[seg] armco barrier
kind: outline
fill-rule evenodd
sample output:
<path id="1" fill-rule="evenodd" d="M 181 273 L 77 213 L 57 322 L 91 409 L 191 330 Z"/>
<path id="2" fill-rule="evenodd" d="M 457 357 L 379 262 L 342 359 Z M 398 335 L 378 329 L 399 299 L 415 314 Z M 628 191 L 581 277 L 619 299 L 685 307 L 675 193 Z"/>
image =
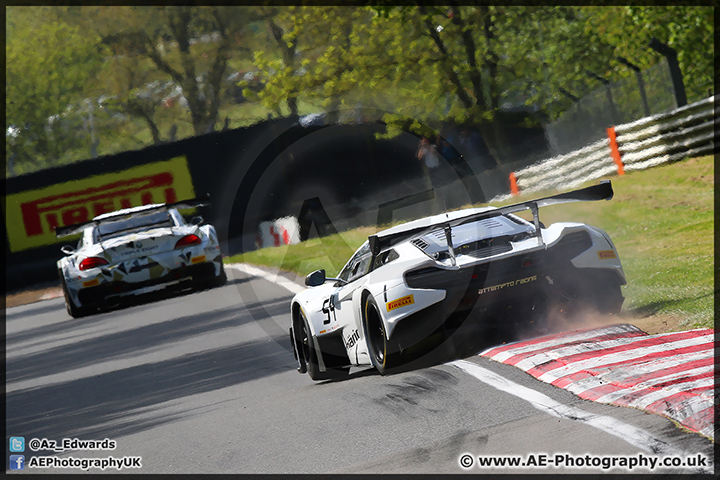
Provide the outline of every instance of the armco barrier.
<path id="1" fill-rule="evenodd" d="M 661 114 L 651 116 L 629 123 L 607 128 L 607 138 L 572 152 L 545 160 L 511 173 L 509 177 L 510 194 L 496 196 L 489 202 L 502 202 L 520 193 L 533 193 L 541 190 L 574 188 L 588 181 L 616 173 L 622 175 L 625 171 L 640 170 L 689 157 L 715 152 L 714 129 L 717 117 L 713 96 L 698 102 Z"/>
<path id="2" fill-rule="evenodd" d="M 628 124 L 617 126 L 615 130 L 617 135 L 623 162 L 626 170 L 638 170 L 681 159 L 687 156 L 705 154 L 714 151 L 714 121 L 716 117 L 713 96 L 696 103 L 679 108 L 674 111 L 645 118 Z"/>

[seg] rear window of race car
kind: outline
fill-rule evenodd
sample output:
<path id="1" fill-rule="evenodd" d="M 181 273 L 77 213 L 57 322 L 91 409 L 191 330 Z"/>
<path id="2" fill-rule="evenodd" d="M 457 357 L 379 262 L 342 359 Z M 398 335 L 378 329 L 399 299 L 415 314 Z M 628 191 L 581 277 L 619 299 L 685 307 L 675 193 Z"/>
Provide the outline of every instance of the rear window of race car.
<path id="1" fill-rule="evenodd" d="M 140 216 L 135 216 L 120 220 L 104 222 L 97 226 L 97 231 L 100 236 L 105 238 L 127 232 L 133 230 L 151 227 L 164 227 L 162 226 L 173 227 L 173 221 L 167 211 L 162 211 Z"/>

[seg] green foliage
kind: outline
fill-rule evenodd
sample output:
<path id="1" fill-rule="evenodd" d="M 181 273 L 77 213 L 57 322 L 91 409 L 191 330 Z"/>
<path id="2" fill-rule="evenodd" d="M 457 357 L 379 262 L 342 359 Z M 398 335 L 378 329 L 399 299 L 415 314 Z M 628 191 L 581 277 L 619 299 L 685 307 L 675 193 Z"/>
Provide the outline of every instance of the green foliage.
<path id="1" fill-rule="evenodd" d="M 240 113 L 244 107 L 232 108 L 236 99 L 229 91 L 235 86 L 227 80 L 228 69 L 240 65 L 251 67 L 252 51 L 257 49 L 256 23 L 260 20 L 255 7 L 75 7 L 8 7 L 8 118 L 11 124 L 26 125 L 20 134 L 6 136 L 6 147 L 12 159 L 12 170 L 17 174 L 52 165 L 90 157 L 92 152 L 102 155 L 199 134 L 215 129 L 224 119 L 239 118 L 245 125 L 250 118 Z M 59 113 L 63 114 L 63 131 L 47 130 L 46 120 Z M 77 49 L 83 47 L 93 54 L 93 64 Z M 99 100 L 75 105 L 78 99 Z M 37 99 L 44 101 L 50 105 L 38 105 Z M 39 76 L 43 82 L 30 81 Z"/>
<path id="2" fill-rule="evenodd" d="M 277 22 L 285 24 L 286 39 L 296 45 L 302 68 L 292 67 L 268 50 L 256 53 L 256 66 L 266 74 L 267 88 L 257 96 L 268 108 L 279 109 L 285 99 L 296 96 L 319 99 L 326 110 L 357 105 L 389 112 L 384 121 L 390 124 L 389 131 L 399 131 L 406 118 L 414 118 L 424 125 L 436 125 L 444 121 L 479 124 L 491 122 L 500 108 L 524 105 L 538 107 L 545 117 L 554 118 L 570 107 L 572 101 L 560 93 L 561 88 L 581 96 L 599 86 L 598 81 L 588 75 L 587 70 L 611 81 L 631 77 L 633 72 L 618 62 L 617 56 L 624 56 L 644 69 L 660 61 L 662 57 L 648 48 L 649 39 L 654 36 L 683 52 L 679 56 L 691 99 L 703 95 L 712 83 L 713 20 L 711 7 L 539 6 L 514 6 L 392 7 L 382 4 L 372 7 L 297 7 L 278 13 Z"/>
<path id="3" fill-rule="evenodd" d="M 646 46 L 652 37 L 666 43 L 677 51 L 679 64 L 683 74 L 686 91 L 691 102 L 707 96 L 707 90 L 714 88 L 714 6 L 685 6 L 624 7 L 622 14 L 625 29 L 634 40 L 636 45 Z M 644 53 L 649 53 L 655 60 L 660 54 L 646 49 L 645 52 L 636 51 L 635 56 L 642 58 Z M 647 65 L 652 62 L 642 62 Z"/>
<path id="4" fill-rule="evenodd" d="M 526 106 L 540 112 L 533 118 L 518 119 L 525 124 L 558 117 L 573 103 L 561 93 L 561 88 L 580 98 L 600 85 L 587 70 L 611 81 L 632 78 L 633 72 L 616 59 L 621 55 L 645 70 L 664 58 L 647 46 L 652 36 L 676 49 L 690 102 L 705 96 L 714 79 L 714 8 L 709 6 L 613 6 L 415 5 L 395 6 L 385 1 L 369 6 L 254 6 L 250 7 L 142 6 L 8 7 L 6 34 L 8 125 L 22 126 L 22 135 L 6 135 L 6 149 L 15 156 L 16 173 L 89 156 L 94 135 L 98 154 L 116 153 L 117 149 L 163 142 L 203 133 L 219 127 L 226 117 L 234 126 L 265 118 L 326 111 L 332 121 L 359 107 L 373 111 L 388 124 L 386 137 L 408 129 L 419 134 L 438 129 L 446 122 L 490 127 L 501 111 Z M 64 131 L 45 128 L 52 115 L 63 115 Z M 233 73 L 255 72 L 255 80 L 226 80 Z M 88 98 L 105 100 L 102 107 L 81 104 Z"/>
<path id="5" fill-rule="evenodd" d="M 102 58 L 97 47 L 99 39 L 79 29 L 55 20 L 45 7 L 40 9 L 38 17 L 34 18 L 30 9 L 17 6 L 8 17 L 12 34 L 6 38 L 6 116 L 7 124 L 16 128 L 16 135 L 6 135 L 6 149 L 17 165 L 28 164 L 55 164 L 62 151 L 78 147 L 80 142 L 74 131 L 87 115 L 75 115 L 87 109 L 87 105 L 82 101 L 87 91 L 86 85 L 99 69 Z"/>
<path id="6" fill-rule="evenodd" d="M 315 238 L 296 245 L 288 245 L 266 248 L 230 257 L 224 261 L 228 263 L 240 262 L 271 266 L 300 275 L 305 275 L 317 269 L 325 269 L 329 276 L 336 276 L 353 253 L 370 235 L 376 232 L 376 228 L 361 228 L 321 238 Z"/>

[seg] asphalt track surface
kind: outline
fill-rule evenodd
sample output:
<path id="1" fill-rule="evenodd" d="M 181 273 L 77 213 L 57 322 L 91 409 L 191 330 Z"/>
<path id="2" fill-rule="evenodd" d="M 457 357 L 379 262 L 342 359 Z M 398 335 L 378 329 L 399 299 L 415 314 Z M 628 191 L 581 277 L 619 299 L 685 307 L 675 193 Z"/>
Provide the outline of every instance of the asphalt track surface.
<path id="1" fill-rule="evenodd" d="M 346 381 L 316 383 L 297 373 L 287 334 L 290 291 L 274 283 L 230 269 L 228 284 L 221 288 L 161 298 L 77 320 L 68 317 L 61 297 L 6 310 L 6 443 L 10 436 L 41 439 L 116 440 L 117 446 L 113 451 L 24 451 L 26 463 L 34 456 L 89 458 L 140 456 L 142 468 L 121 470 L 128 473 L 523 473 L 691 473 L 694 468 L 616 469 L 542 466 L 479 468 L 479 456 L 517 457 L 534 464 L 565 453 L 599 465 L 597 458 L 663 458 L 669 455 L 702 456 L 711 466 L 713 445 L 707 438 L 678 429 L 670 420 L 637 410 L 594 403 L 535 379 L 516 368 L 473 355 L 459 361 L 444 357 L 424 359 L 424 363 L 393 375 L 381 376 L 371 369 L 354 369 Z M 23 473 L 83 473 L 61 468 L 26 468 Z M 465 454 L 472 456 L 473 466 L 464 469 L 460 463 Z"/>

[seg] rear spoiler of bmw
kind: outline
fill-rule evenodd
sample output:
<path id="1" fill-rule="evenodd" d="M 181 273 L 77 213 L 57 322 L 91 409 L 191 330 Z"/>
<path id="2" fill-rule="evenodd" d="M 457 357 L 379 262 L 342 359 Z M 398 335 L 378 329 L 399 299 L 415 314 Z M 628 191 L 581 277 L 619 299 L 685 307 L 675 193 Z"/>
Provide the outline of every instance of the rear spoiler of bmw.
<path id="1" fill-rule="evenodd" d="M 128 215 L 124 210 L 120 210 L 109 214 L 102 215 L 102 218 L 95 217 L 95 219 L 88 221 L 67 226 L 63 226 L 55 228 L 56 237 L 61 238 L 79 233 L 91 225 L 97 225 L 105 221 L 114 219 L 123 216 Z M 129 214 L 130 215 L 138 215 L 175 208 L 176 209 L 188 209 L 200 207 L 209 206 L 208 196 L 204 199 L 197 198 L 166 204 L 161 204 L 147 205 L 147 207 Z"/>
<path id="2" fill-rule="evenodd" d="M 401 241 L 424 231 L 440 228 L 444 229 L 452 264 L 455 265 L 455 257 L 451 237 L 451 229 L 460 225 L 477 221 L 483 219 L 530 209 L 533 215 L 533 221 L 535 228 L 535 232 L 539 245 L 543 245 L 538 208 L 546 206 L 581 201 L 589 201 L 608 200 L 612 199 L 614 194 L 610 180 L 604 180 L 597 185 L 534 200 L 519 203 L 443 221 L 429 224 L 382 236 L 372 235 L 368 238 L 370 248 L 373 255 L 372 265 L 376 256 L 383 250 Z"/>

